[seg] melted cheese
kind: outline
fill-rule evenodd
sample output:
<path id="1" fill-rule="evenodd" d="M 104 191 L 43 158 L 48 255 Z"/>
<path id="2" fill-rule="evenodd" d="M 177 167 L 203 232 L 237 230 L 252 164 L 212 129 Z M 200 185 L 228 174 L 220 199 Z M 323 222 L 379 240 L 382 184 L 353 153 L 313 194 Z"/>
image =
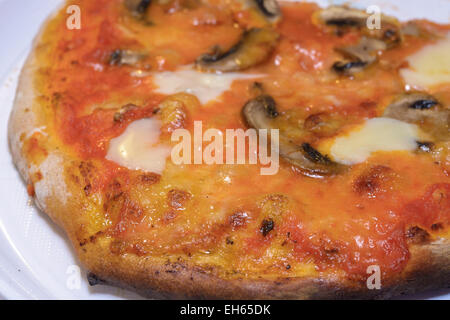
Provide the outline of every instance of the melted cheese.
<path id="1" fill-rule="evenodd" d="M 412 151 L 416 149 L 417 145 L 416 141 L 420 140 L 421 134 L 417 126 L 394 119 L 384 118 L 375 118 L 367 121 L 357 129 L 352 131 L 347 135 L 336 138 L 330 149 L 330 155 L 334 161 L 344 164 L 350 165 L 363 162 L 374 152 L 387 151 Z"/>
<path id="2" fill-rule="evenodd" d="M 450 33 L 446 39 L 425 47 L 418 52 L 408 58 L 409 68 L 401 70 L 401 74 L 407 85 L 420 89 L 427 89 L 436 85 L 450 83 Z"/>
<path id="3" fill-rule="evenodd" d="M 217 100 L 225 91 L 230 90 L 232 84 L 234 80 L 245 79 L 252 79 L 260 77 L 262 75 L 237 73 L 225 73 L 221 74 L 209 73 L 205 73 L 196 71 L 191 68 L 185 68 L 172 72 L 167 71 L 154 74 L 153 79 L 157 86 L 156 92 L 167 94 L 173 94 L 181 92 L 185 92 L 196 96 L 203 105 L 210 101 Z"/>
<path id="4" fill-rule="evenodd" d="M 142 170 L 159 174 L 163 172 L 165 167 L 166 159 L 170 154 L 171 148 L 166 145 L 159 144 L 159 140 L 161 124 L 159 120 L 153 119 L 141 119 L 130 124 L 123 134 L 118 137 L 111 140 L 106 158 L 132 170 Z"/>

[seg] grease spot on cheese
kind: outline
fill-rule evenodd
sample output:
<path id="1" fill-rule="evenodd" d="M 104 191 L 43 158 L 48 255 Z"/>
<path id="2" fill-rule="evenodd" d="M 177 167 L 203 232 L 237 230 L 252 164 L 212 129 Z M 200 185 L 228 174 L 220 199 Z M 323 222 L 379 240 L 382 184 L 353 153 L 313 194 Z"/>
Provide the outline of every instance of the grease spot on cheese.
<path id="1" fill-rule="evenodd" d="M 234 80 L 251 79 L 262 77 L 263 75 L 238 73 L 225 73 L 221 74 L 200 72 L 190 68 L 183 68 L 179 70 L 171 72 L 167 71 L 153 74 L 153 80 L 159 88 L 154 91 L 165 94 L 173 94 L 181 92 L 184 92 L 195 95 L 203 105 L 211 101 L 218 99 L 225 91 L 229 90 Z"/>
<path id="2" fill-rule="evenodd" d="M 161 125 L 161 121 L 153 118 L 138 120 L 130 124 L 122 135 L 111 140 L 106 158 L 120 165 L 132 170 L 141 170 L 161 174 L 164 170 L 167 157 L 170 155 L 171 150 L 170 146 L 159 143 Z"/>
<path id="3" fill-rule="evenodd" d="M 372 153 L 383 151 L 414 151 L 417 147 L 416 141 L 421 140 L 422 134 L 417 126 L 397 120 L 388 118 L 374 118 L 367 121 L 361 126 L 344 136 L 337 137 L 334 141 L 330 149 L 330 155 L 334 161 L 344 164 L 350 165 L 364 162 Z"/>
<path id="4" fill-rule="evenodd" d="M 450 83 L 450 33 L 446 39 L 425 47 L 413 55 L 408 58 L 409 68 L 401 70 L 400 72 L 407 85 L 420 89 L 428 89 L 436 85 Z"/>

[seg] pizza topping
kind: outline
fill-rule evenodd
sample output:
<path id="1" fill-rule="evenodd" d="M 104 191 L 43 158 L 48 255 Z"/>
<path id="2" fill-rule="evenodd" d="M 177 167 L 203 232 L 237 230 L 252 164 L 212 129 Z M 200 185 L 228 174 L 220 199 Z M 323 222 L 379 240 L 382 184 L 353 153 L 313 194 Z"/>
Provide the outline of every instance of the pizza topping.
<path id="1" fill-rule="evenodd" d="M 357 45 L 336 49 L 344 55 L 348 60 L 341 61 L 337 62 L 333 65 L 333 70 L 339 73 L 347 75 L 351 75 L 361 71 L 372 64 L 377 60 L 377 52 L 381 51 L 386 49 L 386 44 L 380 40 L 363 37 Z"/>
<path id="2" fill-rule="evenodd" d="M 416 92 L 404 94 L 398 98 L 385 109 L 383 116 L 419 125 L 423 130 L 433 136 L 434 139 L 438 141 L 446 141 L 450 139 L 449 124 L 450 126 L 450 109 L 443 108 L 435 98 L 428 94 Z"/>
<path id="3" fill-rule="evenodd" d="M 342 27 L 342 26 L 349 27 L 347 26 L 356 27 L 362 27 L 366 26 L 366 22 L 368 17 L 368 14 L 362 11 L 355 9 L 350 8 L 343 6 L 331 6 L 319 12 L 319 19 L 327 25 L 330 25 Z"/>
<path id="4" fill-rule="evenodd" d="M 132 170 L 143 170 L 147 172 L 151 172 L 161 174 L 165 167 L 166 158 L 170 155 L 170 147 L 165 145 L 159 144 L 161 121 L 152 118 L 138 120 L 130 124 L 122 135 L 111 140 L 106 158 Z"/>
<path id="5" fill-rule="evenodd" d="M 181 93 L 169 97 L 164 100 L 159 106 L 158 114 L 160 115 L 162 122 L 162 126 L 161 131 L 170 133 L 177 129 L 181 129 L 184 128 L 187 116 L 187 109 L 185 105 L 186 100 L 189 101 L 190 99 L 188 94 Z M 195 96 L 192 98 L 196 100 Z"/>
<path id="6" fill-rule="evenodd" d="M 334 141 L 330 151 L 332 158 L 339 163 L 350 165 L 364 162 L 373 152 L 388 151 L 413 151 L 417 149 L 417 145 L 416 141 L 420 141 L 421 137 L 421 133 L 416 125 L 411 124 L 394 119 L 384 118 L 374 118 L 367 121 L 361 126 L 347 134 L 337 137 Z"/>
<path id="7" fill-rule="evenodd" d="M 280 133 L 279 142 L 279 150 L 280 156 L 290 163 L 300 168 L 303 173 L 309 176 L 314 177 L 336 174 L 342 171 L 344 168 L 331 160 L 325 155 L 314 149 L 309 143 L 305 143 L 298 145 L 294 143 L 287 137 Z M 256 129 L 272 129 L 276 128 L 273 121 L 279 114 L 277 110 L 276 104 L 273 98 L 267 95 L 261 95 L 246 103 L 243 109 L 243 114 L 247 123 L 252 127 Z"/>
<path id="8" fill-rule="evenodd" d="M 281 11 L 277 0 L 247 0 L 246 3 L 250 6 L 256 4 L 257 7 L 261 13 L 261 14 L 265 16 L 269 21 L 274 22 L 278 21 L 281 17 Z"/>
<path id="9" fill-rule="evenodd" d="M 278 41 L 279 36 L 277 32 L 270 28 L 254 28 L 244 32 L 240 41 L 230 49 L 224 53 L 217 45 L 214 49 L 212 53 L 202 55 L 196 60 L 196 67 L 203 71 L 214 72 L 226 72 L 244 70 L 257 65 L 265 61 L 273 51 Z"/>
<path id="10" fill-rule="evenodd" d="M 230 89 L 233 81 L 251 79 L 261 77 L 261 75 L 254 74 L 232 73 L 223 74 L 205 73 L 196 71 L 189 68 L 183 68 L 172 72 L 167 71 L 153 74 L 153 80 L 158 87 L 155 92 L 166 94 L 173 94 L 183 92 L 185 92 L 196 96 L 203 105 L 205 105 L 209 102 L 216 100 L 226 91 Z"/>
<path id="11" fill-rule="evenodd" d="M 398 45 L 402 40 L 402 36 L 400 24 L 395 18 L 383 15 L 381 16 L 380 27 L 372 26 L 371 15 L 366 12 L 344 6 L 331 6 L 318 12 L 318 20 L 326 25 L 336 27 L 339 35 L 341 35 L 343 30 L 347 28 L 358 28 L 363 35 L 383 41 L 388 48 Z"/>
<path id="12" fill-rule="evenodd" d="M 431 89 L 436 86 L 450 83 L 450 59 L 448 58 L 450 54 L 450 33 L 444 39 L 432 44 L 426 46 L 411 56 L 407 59 L 408 67 L 399 71 L 401 75 L 408 86 L 418 89 Z"/>
<path id="13" fill-rule="evenodd" d="M 125 5 L 126 7 L 132 14 L 134 16 L 137 18 L 142 19 L 147 11 L 147 10 L 151 3 L 151 0 L 125 0 Z"/>
<path id="14" fill-rule="evenodd" d="M 139 62 L 146 58 L 147 54 L 130 50 L 124 50 L 118 49 L 114 51 L 113 52 L 109 59 L 109 64 L 111 65 L 120 66 L 124 65 L 133 66 L 135 67 L 138 66 Z"/>
<path id="15" fill-rule="evenodd" d="M 362 27 L 366 25 L 368 15 L 364 12 L 359 10 L 353 9 L 347 7 L 335 6 L 331 6 L 319 12 L 319 17 L 322 22 L 328 25 L 336 26 L 340 26 Z"/>

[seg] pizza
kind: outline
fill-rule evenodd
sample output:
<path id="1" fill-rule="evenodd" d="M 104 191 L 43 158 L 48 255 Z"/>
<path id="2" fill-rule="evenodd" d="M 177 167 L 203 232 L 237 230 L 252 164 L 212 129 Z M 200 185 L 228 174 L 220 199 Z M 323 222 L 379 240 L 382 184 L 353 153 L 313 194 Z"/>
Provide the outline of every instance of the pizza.
<path id="1" fill-rule="evenodd" d="M 79 0 L 66 2 L 42 27 L 22 71 L 9 126 L 9 142 L 12 156 L 37 206 L 64 230 L 87 271 L 90 285 L 108 284 L 131 289 L 145 296 L 165 298 L 300 299 L 386 298 L 450 286 L 450 60 L 450 26 L 423 20 L 404 21 L 377 11 L 370 13 L 347 6 L 322 7 L 312 2 L 289 3 L 272 0 Z"/>

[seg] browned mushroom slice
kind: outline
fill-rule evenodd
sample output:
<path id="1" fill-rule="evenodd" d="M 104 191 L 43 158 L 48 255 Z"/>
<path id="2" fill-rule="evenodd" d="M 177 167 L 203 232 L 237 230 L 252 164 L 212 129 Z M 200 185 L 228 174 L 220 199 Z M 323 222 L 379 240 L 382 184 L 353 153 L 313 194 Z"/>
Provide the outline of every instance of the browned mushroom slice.
<path id="1" fill-rule="evenodd" d="M 109 64 L 119 66 L 125 65 L 134 66 L 138 66 L 139 62 L 146 58 L 147 54 L 144 53 L 131 50 L 123 50 L 120 49 L 113 51 L 109 59 Z"/>
<path id="2" fill-rule="evenodd" d="M 251 2 L 255 2 L 260 12 L 265 16 L 268 21 L 274 22 L 278 21 L 281 17 L 281 11 L 279 6 L 277 0 L 248 0 Z"/>
<path id="3" fill-rule="evenodd" d="M 327 25 L 342 26 L 361 27 L 366 26 L 367 20 L 369 16 L 368 14 L 362 11 L 342 6 L 331 6 L 319 12 L 319 18 L 321 22 Z"/>
<path id="4" fill-rule="evenodd" d="M 450 140 L 450 110 L 443 107 L 433 96 L 423 93 L 416 92 L 404 94 L 398 98 L 384 110 L 383 116 L 419 125 L 423 131 L 431 135 L 437 141 L 446 141 Z"/>
<path id="5" fill-rule="evenodd" d="M 299 168 L 305 175 L 312 177 L 321 177 L 341 173 L 345 167 L 334 162 L 327 156 L 323 155 L 308 143 L 304 143 L 297 145 L 284 135 L 280 134 L 279 139 L 279 153 L 282 158 Z M 279 115 L 274 99 L 267 95 L 261 95 L 246 103 L 243 109 L 243 115 L 248 125 L 256 129 L 276 129 L 273 122 L 275 118 Z"/>
<path id="6" fill-rule="evenodd" d="M 333 69 L 338 73 L 348 75 L 352 75 L 363 70 L 365 68 L 374 63 L 377 59 L 377 54 L 378 52 L 386 49 L 386 45 L 383 41 L 375 39 L 363 37 L 357 45 L 336 49 L 341 53 L 347 58 L 346 60 L 337 62 L 333 65 Z"/>
<path id="7" fill-rule="evenodd" d="M 383 41 L 388 47 L 392 47 L 400 43 L 402 39 L 402 36 L 400 24 L 397 19 L 389 16 L 382 15 L 380 18 L 381 25 L 372 27 L 370 19 L 371 15 L 366 12 L 344 6 L 331 6 L 318 12 L 318 18 L 323 24 L 337 27 L 340 35 L 343 28 L 360 28 L 363 34 L 372 38 L 376 38 Z"/>
<path id="8" fill-rule="evenodd" d="M 265 61 L 269 56 L 275 47 L 279 37 L 277 32 L 270 28 L 254 28 L 244 32 L 241 40 L 227 52 L 222 52 L 217 46 L 212 54 L 205 54 L 199 57 L 196 62 L 196 67 L 203 71 L 216 72 L 227 72 L 243 70 L 259 64 Z"/>
<path id="9" fill-rule="evenodd" d="M 125 0 L 125 5 L 132 15 L 138 18 L 143 18 L 147 10 L 151 3 L 151 0 Z"/>

